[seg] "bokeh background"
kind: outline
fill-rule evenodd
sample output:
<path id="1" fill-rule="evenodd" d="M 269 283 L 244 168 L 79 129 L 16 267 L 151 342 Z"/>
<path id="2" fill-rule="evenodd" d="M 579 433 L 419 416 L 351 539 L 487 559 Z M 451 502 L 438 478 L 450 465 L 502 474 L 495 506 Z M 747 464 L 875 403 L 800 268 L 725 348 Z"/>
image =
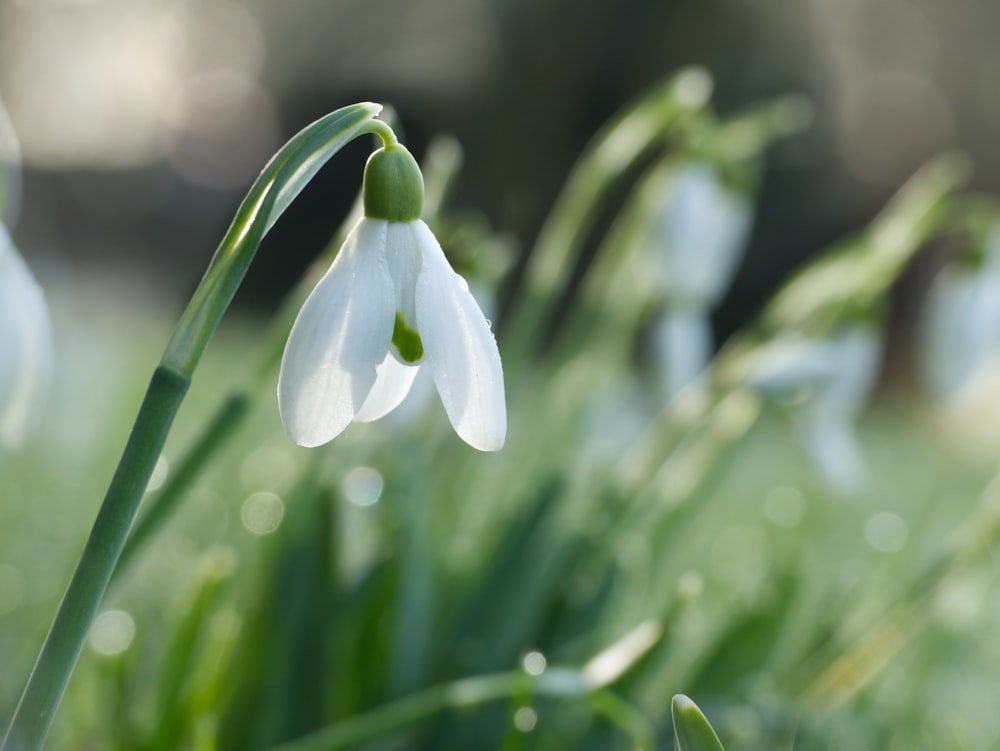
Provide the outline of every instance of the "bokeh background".
<path id="1" fill-rule="evenodd" d="M 751 247 L 733 292 L 716 317 L 724 332 L 736 326 L 793 266 L 834 238 L 864 223 L 917 165 L 944 148 L 959 147 L 974 157 L 977 187 L 996 188 L 1000 182 L 1000 152 L 994 145 L 1000 122 L 1000 48 L 996 43 L 1000 6 L 975 0 L 544 0 L 363 0 L 268 2 L 259 0 L 5 0 L 0 3 L 0 91 L 22 143 L 26 174 L 24 214 L 15 236 L 26 255 L 70 271 L 113 268 L 149 279 L 167 295 L 179 297 L 195 283 L 249 182 L 276 147 L 311 120 L 352 100 L 391 102 L 415 151 L 435 132 L 455 133 L 466 150 L 466 165 L 454 200 L 484 212 L 498 229 L 528 248 L 568 168 L 600 123 L 636 95 L 681 65 L 702 64 L 716 77 L 715 105 L 723 115 L 777 93 L 802 92 L 816 104 L 817 118 L 810 132 L 771 154 Z M 355 193 L 363 149 L 323 174 L 269 239 L 241 295 L 241 302 L 265 306 L 287 287 L 328 238 Z"/>
<path id="2" fill-rule="evenodd" d="M 929 399 L 877 400 L 857 432 L 872 477 L 860 496 L 845 499 L 809 461 L 788 414 L 808 392 L 774 404 L 738 390 L 691 424 L 655 424 L 637 376 L 636 331 L 613 337 L 617 306 L 645 326 L 642 295 L 622 295 L 593 310 L 577 306 L 577 342 L 548 362 L 518 361 L 501 329 L 513 439 L 500 455 L 480 456 L 455 438 L 434 398 L 372 426 L 353 426 L 323 454 L 297 449 L 283 435 L 268 380 L 246 425 L 188 494 L 190 502 L 110 591 L 57 720 L 51 748 L 174 748 L 221 729 L 219 748 L 263 747 L 444 683 L 516 668 L 537 649 L 554 665 L 580 665 L 651 617 L 669 632 L 616 689 L 654 724 L 661 748 L 670 748 L 669 697 L 689 690 L 741 749 L 992 749 L 1000 738 L 1000 722 L 990 701 L 999 667 L 996 548 L 1000 533 L 995 465 L 994 390 L 947 428 Z M 734 282 L 713 316 L 717 343 L 750 320 L 794 268 L 869 222 L 926 159 L 951 148 L 970 155 L 972 190 L 1000 192 L 999 4 L 986 0 L 185 0 L 0 0 L 0 93 L 22 146 L 23 188 L 14 239 L 49 296 L 56 337 L 56 382 L 39 430 L 21 454 L 0 457 L 0 709 L 13 706 L 95 514 L 145 386 L 145 379 L 247 188 L 270 155 L 305 124 L 345 104 L 365 99 L 391 104 L 405 140 L 419 158 L 437 133 L 454 134 L 466 158 L 446 211 L 493 228 L 520 269 L 570 169 L 598 128 L 643 92 L 684 66 L 702 64 L 714 78 L 713 105 L 724 118 L 788 92 L 804 95 L 815 107 L 811 128 L 768 149 L 749 246 Z M 369 144 L 354 143 L 325 168 L 268 235 L 228 318 L 206 355 L 150 490 L 160 492 L 216 405 L 253 379 L 267 323 L 292 284 L 330 240 L 356 197 Z M 619 730 L 599 723 L 582 701 L 567 704 L 540 703 L 538 734 L 502 747 L 619 749 Z M 370 748 L 460 749 L 511 736 L 511 706 L 446 718 Z M 935 239 L 896 289 L 892 337 L 915 322 L 917 297 L 950 248 Z M 591 342 L 590 313 L 605 329 Z"/>

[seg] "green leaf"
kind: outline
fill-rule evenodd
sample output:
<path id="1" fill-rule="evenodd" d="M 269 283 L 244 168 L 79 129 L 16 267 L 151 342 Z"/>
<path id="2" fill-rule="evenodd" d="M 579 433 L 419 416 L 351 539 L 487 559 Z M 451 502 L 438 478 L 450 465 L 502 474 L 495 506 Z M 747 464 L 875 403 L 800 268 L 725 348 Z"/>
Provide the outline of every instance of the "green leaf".
<path id="1" fill-rule="evenodd" d="M 679 751 L 725 751 L 712 727 L 695 703 L 689 698 L 681 693 L 673 697 L 671 709 L 674 725 L 675 735 Z"/>

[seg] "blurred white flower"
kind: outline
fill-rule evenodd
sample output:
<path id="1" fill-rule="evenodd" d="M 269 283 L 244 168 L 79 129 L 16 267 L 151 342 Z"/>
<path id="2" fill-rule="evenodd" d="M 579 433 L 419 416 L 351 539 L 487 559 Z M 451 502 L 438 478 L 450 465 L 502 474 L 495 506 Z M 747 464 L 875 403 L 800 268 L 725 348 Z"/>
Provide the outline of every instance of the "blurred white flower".
<path id="1" fill-rule="evenodd" d="M 5 226 L 0 222 L 0 445 L 8 449 L 16 448 L 25 440 L 43 410 L 51 379 L 53 354 L 52 333 L 48 312 L 42 291 L 13 244 Z"/>
<path id="2" fill-rule="evenodd" d="M 749 197 L 725 186 L 716 168 L 704 162 L 688 162 L 670 175 L 665 195 L 660 197 L 663 206 L 652 229 L 650 240 L 655 246 L 653 253 L 660 267 L 659 279 L 664 286 L 664 293 L 668 299 L 681 300 L 708 308 L 717 303 L 727 289 L 738 266 L 750 230 L 753 213 Z"/>
<path id="3" fill-rule="evenodd" d="M 737 268 L 751 226 L 752 208 L 749 197 L 724 185 L 717 168 L 706 162 L 690 161 L 677 168 L 671 164 L 651 177 L 644 191 L 644 200 L 654 216 L 647 238 L 652 276 L 666 306 L 652 333 L 655 359 L 665 400 L 670 402 L 708 367 L 713 351 L 710 311 L 727 289 Z"/>
<path id="4" fill-rule="evenodd" d="M 502 448 L 506 432 L 506 412 L 502 368 L 497 346 L 489 325 L 461 277 L 453 271 L 435 237 L 423 221 L 394 222 L 364 216 L 353 229 L 331 267 L 304 304 L 290 334 L 282 362 L 278 387 L 279 407 L 286 432 L 299 445 L 316 446 L 332 440 L 353 421 L 374 421 L 394 409 L 407 396 L 420 364 L 426 361 L 449 419 L 460 437 L 478 450 L 493 451 Z"/>
<path id="5" fill-rule="evenodd" d="M 700 383 L 703 388 L 705 379 L 699 379 L 711 361 L 713 347 L 711 325 L 708 312 L 702 308 L 678 305 L 666 309 L 655 322 L 652 332 L 652 350 L 664 402 L 670 403 L 687 387 Z"/>
<path id="6" fill-rule="evenodd" d="M 1000 356 L 1000 234 L 994 242 L 998 246 L 978 268 L 949 267 L 942 270 L 929 291 L 922 323 L 921 365 L 928 386 L 933 394 L 940 398 L 952 397 L 970 383 Z"/>
<path id="7" fill-rule="evenodd" d="M 793 405 L 795 422 L 807 450 L 830 485 L 842 494 L 853 495 L 861 489 L 867 476 L 863 455 L 854 431 L 854 422 L 864 406 L 876 382 L 881 362 L 882 344 L 878 329 L 872 325 L 858 324 L 846 327 L 828 338 L 819 340 L 789 335 L 763 346 L 758 352 L 747 376 L 748 384 L 763 394 L 790 401 Z"/>

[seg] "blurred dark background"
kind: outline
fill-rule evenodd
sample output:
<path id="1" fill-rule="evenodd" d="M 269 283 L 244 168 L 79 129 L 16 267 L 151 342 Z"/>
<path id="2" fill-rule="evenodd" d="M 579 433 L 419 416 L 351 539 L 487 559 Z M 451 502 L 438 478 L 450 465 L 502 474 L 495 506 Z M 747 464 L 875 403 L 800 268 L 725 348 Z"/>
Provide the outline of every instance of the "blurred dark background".
<path id="1" fill-rule="evenodd" d="M 790 267 L 866 221 L 923 160 L 944 148 L 959 147 L 974 157 L 976 187 L 997 189 L 1000 178 L 999 130 L 1000 3 L 971 0 L 291 0 L 0 0 L 0 92 L 21 140 L 25 173 L 23 211 L 14 236 L 30 262 L 56 266 L 71 275 L 87 271 L 140 275 L 177 299 L 193 287 L 247 187 L 272 152 L 295 131 L 330 110 L 361 99 L 393 104 L 407 141 L 418 156 L 432 134 L 450 131 L 465 145 L 467 161 L 453 201 L 482 211 L 495 227 L 529 248 L 570 166 L 596 129 L 629 100 L 682 65 L 703 64 L 716 79 L 715 107 L 722 116 L 777 94 L 803 92 L 817 105 L 817 119 L 809 133 L 771 151 L 749 255 L 720 316 L 732 323 L 756 307 Z M 326 242 L 356 193 L 369 144 L 356 144 L 327 168 L 275 228 L 240 294 L 242 305 L 268 308 Z"/>

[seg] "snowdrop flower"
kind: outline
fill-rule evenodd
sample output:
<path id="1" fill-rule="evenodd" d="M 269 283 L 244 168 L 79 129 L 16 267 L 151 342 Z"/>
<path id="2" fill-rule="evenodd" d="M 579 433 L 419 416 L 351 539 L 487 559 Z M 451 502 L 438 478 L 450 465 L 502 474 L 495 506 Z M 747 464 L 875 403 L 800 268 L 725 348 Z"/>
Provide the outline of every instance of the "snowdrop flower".
<path id="1" fill-rule="evenodd" d="M 665 297 L 709 308 L 717 303 L 730 283 L 738 265 L 752 222 L 752 207 L 748 197 L 724 185 L 716 167 L 703 162 L 690 162 L 670 173 L 665 190 L 665 207 L 658 214 L 650 240 L 657 248 L 652 252 L 660 267 L 658 278 L 664 286 Z"/>
<path id="2" fill-rule="evenodd" d="M 748 197 L 724 185 L 717 167 L 701 161 L 692 161 L 678 167 L 669 162 L 651 175 L 643 189 L 643 199 L 652 217 L 646 240 L 652 280 L 666 304 L 652 332 L 652 347 L 664 400 L 669 403 L 689 386 L 696 384 L 710 362 L 713 346 L 709 313 L 728 287 L 737 268 L 752 222 L 752 207 Z"/>
<path id="3" fill-rule="evenodd" d="M 854 422 L 864 406 L 876 382 L 881 362 L 881 339 L 876 327 L 865 324 L 857 324 L 842 329 L 827 339 L 813 340 L 790 335 L 763 346 L 747 377 L 749 384 L 765 395 L 802 400 L 794 409 L 795 424 L 807 450 L 829 484 L 843 495 L 856 495 L 864 485 L 867 475 L 863 454 L 854 430 Z"/>
<path id="4" fill-rule="evenodd" d="M 1000 230 L 996 230 L 985 258 L 977 268 L 957 265 L 943 269 L 930 289 L 922 322 L 921 364 L 929 387 L 938 398 L 954 397 L 1000 358 Z"/>
<path id="5" fill-rule="evenodd" d="M 476 449 L 493 452 L 503 447 L 506 431 L 506 409 L 501 361 L 490 326 L 461 277 L 453 271 L 435 237 L 420 217 L 423 199 L 423 183 L 420 170 L 410 153 L 398 143 L 389 143 L 370 157 L 364 173 L 364 214 L 349 235 L 330 268 L 304 304 L 293 327 L 283 356 L 278 384 L 279 410 L 289 438 L 302 446 L 317 446 L 331 441 L 353 421 L 368 422 L 386 415 L 404 400 L 420 367 L 429 369 L 450 422 L 460 437 Z"/>
<path id="6" fill-rule="evenodd" d="M 47 309 L 42 291 L 16 249 L 4 225 L 0 222 L 0 446 L 9 449 L 15 448 L 23 442 L 40 415 L 47 397 L 52 368 L 52 333 Z"/>

